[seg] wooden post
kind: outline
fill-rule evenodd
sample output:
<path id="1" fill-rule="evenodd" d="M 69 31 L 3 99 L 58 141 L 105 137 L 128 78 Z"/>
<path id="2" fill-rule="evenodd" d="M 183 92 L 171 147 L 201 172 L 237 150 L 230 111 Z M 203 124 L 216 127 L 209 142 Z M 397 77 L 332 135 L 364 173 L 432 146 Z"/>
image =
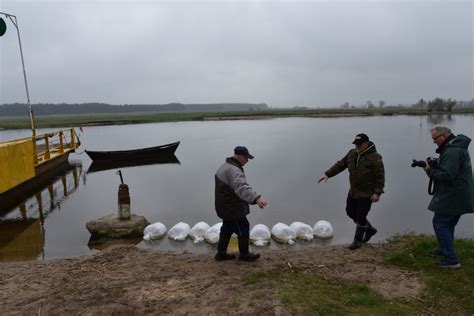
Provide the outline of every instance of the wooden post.
<path id="1" fill-rule="evenodd" d="M 48 186 L 48 190 L 50 198 L 50 212 L 54 210 L 55 206 L 55 199 L 53 185 L 51 184 L 49 185 Z"/>
<path id="2" fill-rule="evenodd" d="M 129 188 L 127 184 L 121 184 L 119 185 L 118 196 L 118 218 L 121 220 L 129 220 L 131 215 L 130 204 L 130 199 Z"/>
<path id="3" fill-rule="evenodd" d="M 63 135 L 63 131 L 61 131 L 63 130 L 59 131 L 59 153 L 63 153 L 64 151 Z"/>
<path id="4" fill-rule="evenodd" d="M 74 135 L 75 135 L 74 128 L 71 128 L 70 131 L 71 137 L 71 141 L 70 145 L 72 149 L 75 149 L 76 147 L 76 143 Z"/>
<path id="5" fill-rule="evenodd" d="M 64 196 L 67 197 L 68 195 L 67 184 L 67 180 L 65 176 L 63 175 L 62 174 L 61 179 L 63 186 Z"/>
<path id="6" fill-rule="evenodd" d="M 50 159 L 50 155 L 49 140 L 49 135 L 47 134 L 44 135 L 45 145 L 45 152 L 44 156 L 45 160 L 49 160 Z"/>
<path id="7" fill-rule="evenodd" d="M 73 166 L 72 172 L 74 181 L 74 188 L 77 189 L 79 185 L 78 170 L 77 166 Z"/>
<path id="8" fill-rule="evenodd" d="M 36 136 L 33 136 L 32 138 L 33 152 L 33 156 L 34 164 L 36 165 L 38 162 L 38 156 L 36 140 Z"/>

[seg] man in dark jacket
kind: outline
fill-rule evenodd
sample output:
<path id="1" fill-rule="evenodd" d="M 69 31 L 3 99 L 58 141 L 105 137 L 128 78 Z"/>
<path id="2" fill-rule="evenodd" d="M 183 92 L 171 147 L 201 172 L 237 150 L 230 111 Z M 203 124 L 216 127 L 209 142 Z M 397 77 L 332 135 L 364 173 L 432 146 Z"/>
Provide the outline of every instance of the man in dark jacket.
<path id="1" fill-rule="evenodd" d="M 454 233 L 455 227 L 459 220 L 462 214 L 473 213 L 472 196 L 474 189 L 472 175 L 472 168 L 468 148 L 471 140 L 464 135 L 460 134 L 456 136 L 452 134 L 450 129 L 444 126 L 438 125 L 431 128 L 431 136 L 434 142 L 438 147 L 436 151 L 440 156 L 437 162 L 429 164 L 427 159 L 424 169 L 429 177 L 434 181 L 434 190 L 432 199 L 427 209 L 434 211 L 433 224 L 434 231 L 437 238 L 439 248 L 430 252 L 430 256 L 439 256 L 441 259 L 438 265 L 441 268 L 461 268 L 454 246 Z"/>
<path id="2" fill-rule="evenodd" d="M 363 243 L 368 242 L 377 231 L 366 218 L 373 202 L 378 202 L 382 193 L 384 188 L 385 176 L 384 167 L 381 155 L 377 153 L 375 145 L 365 133 L 357 134 L 353 142 L 355 149 L 350 150 L 341 160 L 337 162 L 319 179 L 318 183 L 336 175 L 348 168 L 349 174 L 350 188 L 346 203 L 346 213 L 356 224 L 356 230 L 353 242 L 349 247 L 352 250 L 360 248 Z"/>
<path id="3" fill-rule="evenodd" d="M 254 254 L 249 252 L 249 223 L 246 217 L 249 213 L 249 204 L 256 204 L 261 208 L 267 207 L 267 201 L 253 190 L 247 182 L 243 167 L 249 160 L 254 158 L 249 152 L 247 148 L 242 146 L 237 146 L 234 150 L 234 156 L 226 159 L 225 163 L 218 169 L 215 175 L 215 207 L 217 215 L 223 220 L 219 240 L 217 253 L 214 258 L 219 261 L 234 259 L 235 255 L 227 253 L 228 244 L 233 233 L 237 234 L 240 255 L 239 259 L 245 261 L 256 261 L 260 256 L 260 254 Z"/>

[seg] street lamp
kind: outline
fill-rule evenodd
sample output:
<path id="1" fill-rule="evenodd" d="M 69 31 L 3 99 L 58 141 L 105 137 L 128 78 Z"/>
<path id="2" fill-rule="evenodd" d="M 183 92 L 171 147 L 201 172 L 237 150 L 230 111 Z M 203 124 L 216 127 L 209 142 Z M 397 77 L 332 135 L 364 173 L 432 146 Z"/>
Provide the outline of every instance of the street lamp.
<path id="1" fill-rule="evenodd" d="M 19 47 L 22 65 L 25 86 L 27 99 L 28 109 L 31 122 L 31 127 L 33 135 L 34 140 L 36 135 L 33 112 L 30 101 L 28 86 L 25 67 L 24 62 L 20 33 L 18 24 L 17 19 L 15 15 L 7 14 L 9 13 L 0 12 L 0 15 L 4 15 L 8 19 L 9 19 L 16 29 L 19 43 Z M 4 20 L 0 16 L 0 36 L 3 36 L 6 32 L 7 26 Z"/>

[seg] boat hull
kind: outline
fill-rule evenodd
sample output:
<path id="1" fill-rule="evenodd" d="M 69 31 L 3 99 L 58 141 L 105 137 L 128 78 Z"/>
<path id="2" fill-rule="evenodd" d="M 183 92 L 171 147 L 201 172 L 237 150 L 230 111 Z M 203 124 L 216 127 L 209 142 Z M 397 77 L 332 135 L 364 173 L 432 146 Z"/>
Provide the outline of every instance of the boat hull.
<path id="1" fill-rule="evenodd" d="M 169 156 L 174 155 L 175 152 L 180 143 L 181 142 L 176 142 L 168 144 L 159 146 L 140 149 L 131 150 L 111 151 L 90 151 L 86 150 L 87 155 L 94 161 L 117 161 L 132 160 L 151 159 L 160 157 L 165 156 Z"/>
<path id="2" fill-rule="evenodd" d="M 126 160 L 114 160 L 116 161 L 97 160 L 92 162 L 87 171 L 88 174 L 107 170 L 124 168 L 129 167 L 142 166 L 158 164 L 181 164 L 177 157 L 173 154 L 169 155 L 158 155 L 158 157 L 140 159 Z"/>

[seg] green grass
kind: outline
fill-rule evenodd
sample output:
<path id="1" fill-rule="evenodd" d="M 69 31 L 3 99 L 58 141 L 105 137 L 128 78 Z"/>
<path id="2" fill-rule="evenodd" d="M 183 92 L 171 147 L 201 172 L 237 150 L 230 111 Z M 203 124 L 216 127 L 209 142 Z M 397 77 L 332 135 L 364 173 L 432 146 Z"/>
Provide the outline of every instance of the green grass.
<path id="1" fill-rule="evenodd" d="M 398 236 L 391 239 L 388 243 L 392 248 L 386 259 L 388 263 L 409 270 L 420 272 L 426 284 L 426 287 L 420 298 L 425 301 L 436 310 L 444 310 L 448 313 L 461 313 L 474 314 L 474 240 L 460 239 L 455 241 L 455 246 L 462 265 L 462 269 L 454 270 L 446 270 L 437 268 L 436 265 L 437 260 L 427 255 L 428 250 L 436 248 L 437 244 L 435 237 L 431 236 L 420 236 L 411 235 L 407 236 Z"/>
<path id="2" fill-rule="evenodd" d="M 387 252 L 381 251 L 380 255 L 385 259 L 385 265 L 409 271 L 416 271 L 426 285 L 417 298 L 390 300 L 386 299 L 366 284 L 333 282 L 324 278 L 320 274 L 288 269 L 284 266 L 270 271 L 261 271 L 251 274 L 243 280 L 245 284 L 263 283 L 275 292 L 282 303 L 292 314 L 305 315 L 324 314 L 333 315 L 413 315 L 431 313 L 442 315 L 461 314 L 472 315 L 474 311 L 474 240 L 456 240 L 456 248 L 464 268 L 457 270 L 442 270 L 436 267 L 436 261 L 427 255 L 428 250 L 436 247 L 436 239 L 432 236 L 424 236 L 406 235 L 392 238 L 387 243 Z"/>
<path id="3" fill-rule="evenodd" d="M 416 309 L 402 302 L 390 301 L 386 300 L 380 295 L 366 285 L 357 283 L 347 284 L 340 284 L 332 283 L 326 280 L 318 274 L 310 273 L 306 273 L 299 271 L 289 271 L 281 272 L 277 269 L 267 273 L 261 272 L 254 273 L 244 280 L 245 284 L 250 284 L 260 282 L 266 282 L 270 288 L 276 291 L 281 302 L 292 314 L 299 315 L 345 315 L 349 314 L 364 315 L 387 315 L 414 314 Z"/>
<path id="4" fill-rule="evenodd" d="M 337 108 L 333 109 L 326 108 L 324 109 L 304 109 L 300 110 L 288 109 L 276 109 L 245 111 L 200 112 L 168 113 L 146 112 L 94 114 L 70 115 L 48 116 L 37 116 L 35 120 L 37 128 L 75 127 L 82 125 L 106 125 L 129 124 L 186 121 L 199 121 L 214 118 L 251 117 L 265 116 L 276 117 L 289 117 L 334 116 L 353 115 L 360 116 L 383 115 L 426 115 L 426 112 L 418 109 L 404 108 L 387 109 L 383 108 L 365 109 L 341 109 Z M 23 117 L 4 117 L 0 118 L 0 129 L 26 129 L 30 128 L 30 123 L 27 114 Z M 462 113 L 474 113 L 474 109 L 467 108 L 460 110 L 453 109 L 453 114 Z"/>

